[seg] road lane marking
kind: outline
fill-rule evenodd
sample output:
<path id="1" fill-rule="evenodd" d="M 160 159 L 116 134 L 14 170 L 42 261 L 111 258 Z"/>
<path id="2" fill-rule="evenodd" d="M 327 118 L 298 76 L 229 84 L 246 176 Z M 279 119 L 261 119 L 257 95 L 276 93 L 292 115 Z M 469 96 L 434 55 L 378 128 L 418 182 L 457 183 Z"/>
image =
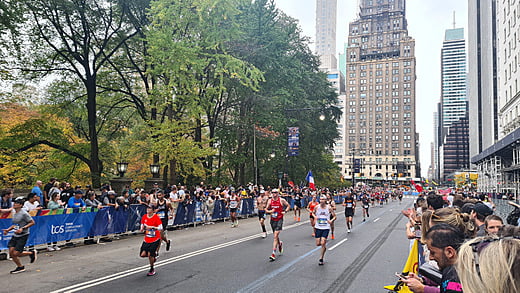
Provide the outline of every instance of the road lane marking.
<path id="1" fill-rule="evenodd" d="M 330 248 L 329 247 L 329 251 L 331 251 L 335 249 L 336 247 L 340 245 L 346 241 L 347 241 L 347 238 L 346 238 L 342 240 Z"/>
<path id="2" fill-rule="evenodd" d="M 135 274 L 148 271 L 149 269 L 149 265 L 144 265 L 138 267 L 95 279 L 77 284 L 53 291 L 50 293 L 75 292 L 99 285 Z M 253 239 L 257 239 L 260 235 L 256 234 L 250 236 L 205 248 L 195 251 L 156 262 L 154 266 L 159 267 L 163 266 L 216 250 L 245 242 Z M 261 284 L 272 278 L 277 274 L 289 268 L 296 263 L 300 261 L 305 257 L 321 249 L 321 247 L 316 247 L 304 255 L 296 259 L 272 273 L 265 276 L 250 284 L 247 288 L 251 287 L 254 284 Z M 297 222 L 285 227 L 285 230 L 297 227 L 308 223 L 311 221 L 307 220 L 305 221 Z M 343 242 L 341 242 L 334 246 L 335 247 Z M 366 222 L 364 222 L 357 226 L 360 226 Z M 374 222 L 380 219 L 378 217 Z M 268 234 L 272 234 L 272 232 L 268 232 Z"/>
<path id="3" fill-rule="evenodd" d="M 373 222 L 375 223 L 376 222 L 380 220 L 380 218 L 376 218 Z"/>
<path id="4" fill-rule="evenodd" d="M 72 292 L 76 292 L 82 290 L 131 275 L 137 273 L 149 271 L 149 264 L 124 271 L 95 279 L 53 291 L 50 293 Z M 250 236 L 205 248 L 192 252 L 159 261 L 155 263 L 154 267 L 159 267 L 176 262 L 216 250 L 238 244 L 247 241 L 259 238 L 258 233 Z M 284 228 L 289 229 L 297 227 L 310 222 L 309 220 L 301 222 L 297 222 Z M 272 232 L 268 232 L 268 234 L 272 234 Z"/>
<path id="5" fill-rule="evenodd" d="M 242 293 L 251 292 L 264 286 L 265 285 L 264 283 L 276 276 L 282 272 L 292 267 L 297 263 L 310 255 L 315 252 L 321 249 L 321 245 L 311 250 L 305 254 L 299 257 L 288 263 L 276 270 L 258 279 L 251 283 L 247 286 L 237 291 L 237 293 Z"/>

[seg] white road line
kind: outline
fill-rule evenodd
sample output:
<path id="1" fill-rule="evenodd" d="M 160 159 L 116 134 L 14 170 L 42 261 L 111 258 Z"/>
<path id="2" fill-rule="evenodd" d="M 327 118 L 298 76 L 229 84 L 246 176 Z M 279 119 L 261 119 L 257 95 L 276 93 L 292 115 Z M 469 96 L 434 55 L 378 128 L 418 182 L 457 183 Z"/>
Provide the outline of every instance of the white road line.
<path id="1" fill-rule="evenodd" d="M 149 265 L 146 265 L 138 267 L 107 276 L 95 279 L 53 291 L 51 293 L 71 292 L 75 292 L 125 277 L 134 274 L 149 270 Z M 258 233 L 247 237 L 231 241 L 195 251 L 156 262 L 155 267 L 159 267 L 176 262 L 192 257 L 237 244 L 254 239 L 259 238 Z M 290 229 L 310 222 L 308 221 L 298 222 L 288 226 L 284 229 Z M 272 232 L 268 232 L 268 234 L 272 234 Z"/>
<path id="2" fill-rule="evenodd" d="M 335 248 L 343 243 L 349 239 L 346 238 L 342 240 L 327 250 L 331 251 L 335 249 Z"/>
<path id="3" fill-rule="evenodd" d="M 376 218 L 373 222 L 375 223 L 376 222 L 380 220 L 380 218 Z"/>

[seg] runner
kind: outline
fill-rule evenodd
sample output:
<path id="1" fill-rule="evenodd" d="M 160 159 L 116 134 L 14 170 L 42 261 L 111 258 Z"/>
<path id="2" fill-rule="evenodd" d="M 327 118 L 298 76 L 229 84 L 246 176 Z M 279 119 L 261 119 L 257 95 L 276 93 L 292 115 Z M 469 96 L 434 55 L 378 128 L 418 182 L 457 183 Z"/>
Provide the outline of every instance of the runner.
<path id="1" fill-rule="evenodd" d="M 328 201 L 327 196 L 321 194 L 320 199 L 320 205 L 316 206 L 313 213 L 315 218 L 317 219 L 315 226 L 316 235 L 315 237 L 317 246 L 321 246 L 321 252 L 319 261 L 319 265 L 323 265 L 325 261 L 323 261 L 326 249 L 326 244 L 331 225 L 336 219 L 336 215 L 333 209 L 327 202 Z"/>
<path id="2" fill-rule="evenodd" d="M 335 213 L 336 210 L 336 204 L 330 192 L 327 192 L 327 204 L 332 208 Z M 333 217 L 332 213 L 330 216 L 331 221 L 330 225 L 331 239 L 334 240 L 335 238 L 334 233 L 334 229 L 335 217 L 333 221 L 332 219 Z"/>
<path id="3" fill-rule="evenodd" d="M 228 205 L 230 213 L 231 226 L 232 228 L 238 226 L 237 211 L 241 198 L 236 193 L 233 189 L 228 199 Z"/>
<path id="4" fill-rule="evenodd" d="M 267 205 L 267 203 L 269 199 L 269 195 L 262 189 L 257 199 L 257 205 L 259 221 L 263 232 L 262 233 L 262 238 L 266 238 L 267 234 L 265 223 L 266 213 L 265 209 Z"/>
<path id="5" fill-rule="evenodd" d="M 351 233 L 352 223 L 352 218 L 354 214 L 355 206 L 356 204 L 354 198 L 355 194 L 351 193 L 346 196 L 343 203 L 343 206 L 345 206 L 345 213 L 347 229 L 347 233 Z"/>
<path id="6" fill-rule="evenodd" d="M 271 192 L 272 198 L 268 200 L 266 212 L 271 214 L 271 218 L 270 222 L 274 237 L 273 238 L 273 252 L 269 258 L 273 262 L 276 258 L 276 250 L 278 249 L 280 256 L 283 252 L 283 242 L 279 239 L 279 235 L 282 230 L 283 222 L 283 215 L 290 210 L 290 206 L 287 201 L 279 196 L 278 189 L 273 189 Z M 284 206 L 286 207 L 284 210 Z"/>
<path id="7" fill-rule="evenodd" d="M 155 275 L 154 264 L 156 260 L 156 252 L 161 242 L 161 230 L 163 230 L 162 221 L 156 213 L 156 206 L 152 205 L 147 205 L 147 214 L 142 217 L 141 222 L 141 231 L 145 232 L 144 236 L 144 240 L 141 247 L 140 252 L 140 257 L 148 257 L 150 265 L 150 269 L 146 276 L 151 276 Z"/>
<path id="8" fill-rule="evenodd" d="M 316 197 L 313 193 L 312 200 L 308 203 L 307 208 L 307 209 L 309 213 L 310 221 L 312 229 L 313 229 L 312 236 L 315 237 L 315 227 L 314 229 L 315 223 L 315 218 L 313 215 L 314 208 L 319 204 L 317 201 Z"/>
<path id="9" fill-rule="evenodd" d="M 19 257 L 30 255 L 30 263 L 34 263 L 37 257 L 37 250 L 28 251 L 24 251 L 25 245 L 29 237 L 29 228 L 35 224 L 33 219 L 23 207 L 25 201 L 23 197 L 17 197 L 13 203 L 13 208 L 15 212 L 12 219 L 12 225 L 8 228 L 3 230 L 3 234 L 7 235 L 9 231 L 14 230 L 12 237 L 8 243 L 9 254 L 13 261 L 18 266 L 13 270 L 9 272 L 12 274 L 16 274 L 26 271 L 20 260 Z"/>
<path id="10" fill-rule="evenodd" d="M 164 194 L 162 190 L 158 190 L 157 193 L 157 214 L 161 220 L 163 228 L 161 231 L 161 238 L 166 244 L 166 251 L 170 251 L 171 241 L 167 237 L 167 232 L 168 220 L 173 218 L 173 208 L 170 202 L 164 198 Z M 157 249 L 157 252 L 159 252 L 160 244 Z"/>
<path id="11" fill-rule="evenodd" d="M 369 217 L 369 205 L 370 201 L 366 194 L 364 193 L 361 199 L 362 204 L 363 218 L 363 222 L 365 222 L 365 217 Z"/>
<path id="12" fill-rule="evenodd" d="M 300 222 L 301 218 L 301 206 L 302 208 L 301 201 L 303 196 L 300 189 L 297 186 L 293 192 L 294 206 L 294 220 Z"/>

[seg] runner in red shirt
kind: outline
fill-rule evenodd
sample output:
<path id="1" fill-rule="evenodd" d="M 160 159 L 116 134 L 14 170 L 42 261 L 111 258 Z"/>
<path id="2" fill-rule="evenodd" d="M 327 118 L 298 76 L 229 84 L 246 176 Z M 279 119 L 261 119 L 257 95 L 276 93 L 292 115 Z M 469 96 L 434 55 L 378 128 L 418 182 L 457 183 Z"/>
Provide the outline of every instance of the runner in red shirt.
<path id="1" fill-rule="evenodd" d="M 283 252 L 283 242 L 279 239 L 279 235 L 282 229 L 283 223 L 283 215 L 290 210 L 290 206 L 288 202 L 283 198 L 279 197 L 279 193 L 278 189 L 272 189 L 271 192 L 272 198 L 268 200 L 266 212 L 271 214 L 271 218 L 270 222 L 273 233 L 273 252 L 269 259 L 273 262 L 276 258 L 275 254 L 278 247 L 278 249 L 280 256 Z"/>
<path id="2" fill-rule="evenodd" d="M 156 252 L 160 244 L 161 238 L 161 231 L 163 230 L 162 221 L 156 213 L 156 205 L 147 205 L 147 214 L 142 217 L 141 222 L 141 231 L 144 232 L 144 240 L 141 247 L 140 252 L 140 256 L 149 258 L 150 265 L 150 269 L 146 276 L 151 276 L 155 275 L 154 264 L 156 260 Z"/>

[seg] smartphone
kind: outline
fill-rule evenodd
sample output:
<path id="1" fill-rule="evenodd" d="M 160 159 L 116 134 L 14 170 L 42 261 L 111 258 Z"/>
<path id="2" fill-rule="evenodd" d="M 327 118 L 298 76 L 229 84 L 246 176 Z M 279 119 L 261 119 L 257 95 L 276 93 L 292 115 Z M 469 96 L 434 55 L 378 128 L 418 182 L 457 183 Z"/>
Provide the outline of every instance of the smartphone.
<path id="1" fill-rule="evenodd" d="M 406 280 L 407 278 L 407 276 L 406 276 L 401 273 L 396 272 L 395 275 L 401 279 L 402 279 Z"/>

